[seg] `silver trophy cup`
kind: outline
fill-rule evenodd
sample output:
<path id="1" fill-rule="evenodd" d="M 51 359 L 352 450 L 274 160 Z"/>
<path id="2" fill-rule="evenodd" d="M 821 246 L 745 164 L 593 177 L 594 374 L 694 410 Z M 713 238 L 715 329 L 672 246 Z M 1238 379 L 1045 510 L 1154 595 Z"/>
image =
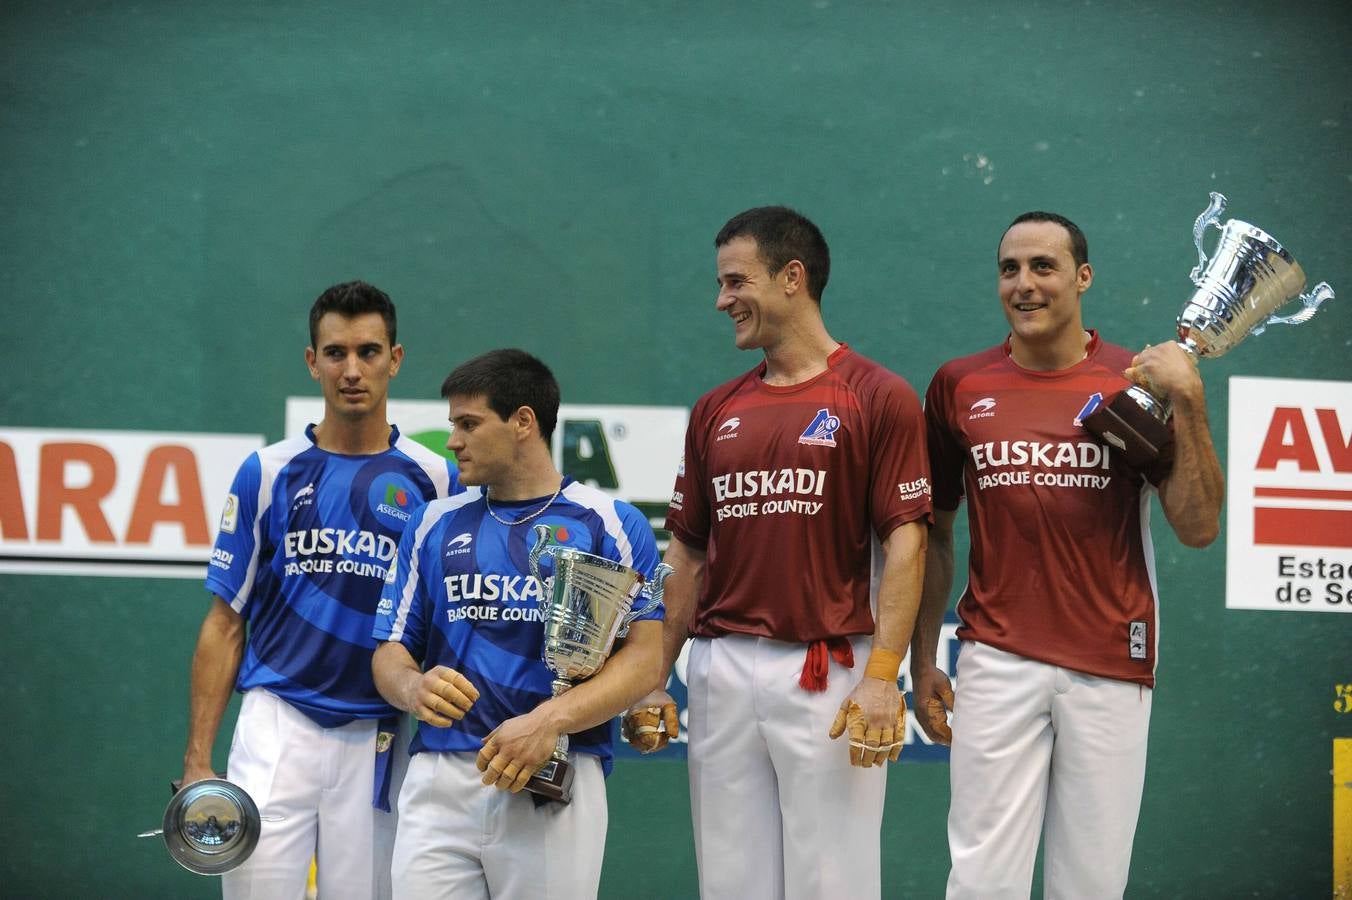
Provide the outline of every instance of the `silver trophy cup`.
<path id="1" fill-rule="evenodd" d="M 1304 294 L 1306 275 L 1287 250 L 1266 232 L 1248 223 L 1232 219 L 1222 226 L 1217 222 L 1227 203 L 1225 196 L 1212 191 L 1210 206 L 1196 219 L 1193 230 L 1199 260 L 1190 277 L 1196 289 L 1177 318 L 1178 344 L 1195 360 L 1223 355 L 1250 335 L 1260 334 L 1271 324 L 1300 324 L 1310 319 L 1322 303 L 1335 295 L 1331 287 L 1323 281 Z M 1169 404 L 1148 386 L 1137 385 L 1119 393 L 1082 419 L 1086 428 L 1124 453 L 1129 463 L 1138 468 L 1155 460 L 1168 437 Z M 1202 245 L 1206 228 L 1214 225 L 1222 234 L 1209 262 Z M 1275 311 L 1297 298 L 1304 306 L 1292 315 L 1278 316 Z"/>
<path id="2" fill-rule="evenodd" d="M 164 813 L 162 829 L 140 833 L 139 837 L 162 836 L 172 858 L 186 869 L 202 875 L 220 875 L 237 867 L 247 860 L 257 845 L 260 835 L 262 818 L 253 800 L 245 790 L 221 777 L 195 782 L 180 790 L 177 781 L 173 785 L 174 794 Z"/>
<path id="3" fill-rule="evenodd" d="M 637 571 L 605 558 L 569 547 L 549 546 L 551 538 L 549 526 L 535 525 L 536 541 L 528 557 L 531 574 L 543 587 L 541 606 L 544 616 L 543 661 L 555 676 L 551 684 L 552 695 L 557 697 L 571 688 L 575 682 L 592 676 L 603 666 L 617 637 L 626 636 L 630 622 L 654 609 L 661 601 L 663 585 L 672 568 L 660 563 L 646 591 L 643 576 Z M 526 789 L 546 798 L 568 804 L 574 771 L 567 758 L 568 737 L 560 734 L 550 760 L 527 782 Z M 549 555 L 554 561 L 554 575 L 543 579 L 540 574 L 540 559 Z M 648 597 L 636 610 L 633 606 L 642 593 Z"/>

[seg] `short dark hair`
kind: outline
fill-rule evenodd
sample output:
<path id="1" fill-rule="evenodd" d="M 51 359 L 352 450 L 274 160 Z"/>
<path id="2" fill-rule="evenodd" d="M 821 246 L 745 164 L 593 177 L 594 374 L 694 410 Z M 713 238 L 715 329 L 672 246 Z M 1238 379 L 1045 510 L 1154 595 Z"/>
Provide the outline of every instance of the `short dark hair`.
<path id="1" fill-rule="evenodd" d="M 1026 222 L 1050 222 L 1061 226 L 1069 233 L 1071 252 L 1076 268 L 1089 262 L 1087 240 L 1079 227 L 1067 218 L 1058 214 L 1044 211 L 1030 211 L 1017 216 L 1001 235 L 1001 242 L 1005 234 L 1016 225 Z"/>
<path id="2" fill-rule="evenodd" d="M 489 351 L 459 365 L 447 377 L 440 388 L 443 400 L 453 396 L 485 398 L 487 405 L 505 422 L 519 407 L 528 406 L 534 411 L 543 439 L 548 445 L 557 422 L 561 391 L 551 371 L 541 360 L 519 349 L 509 348 Z"/>
<path id="3" fill-rule="evenodd" d="M 799 260 L 806 270 L 808 295 L 819 303 L 829 279 L 830 269 L 829 248 L 819 228 L 802 214 L 785 206 L 770 206 L 749 209 L 731 218 L 718 233 L 714 245 L 720 248 L 738 237 L 749 237 L 755 240 L 760 258 L 773 276 L 792 260 Z"/>
<path id="4" fill-rule="evenodd" d="M 370 313 L 378 313 L 384 321 L 391 348 L 396 344 L 397 323 L 395 307 L 388 294 L 368 283 L 358 280 L 335 285 L 327 289 L 314 301 L 309 314 L 309 326 L 311 346 L 316 349 L 318 325 L 324 314 L 335 313 L 350 318 Z"/>

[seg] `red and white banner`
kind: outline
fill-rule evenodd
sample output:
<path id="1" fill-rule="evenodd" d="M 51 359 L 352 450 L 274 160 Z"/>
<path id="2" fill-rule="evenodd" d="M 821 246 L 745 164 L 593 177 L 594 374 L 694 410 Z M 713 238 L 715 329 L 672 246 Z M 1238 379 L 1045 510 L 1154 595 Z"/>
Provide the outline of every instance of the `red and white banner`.
<path id="1" fill-rule="evenodd" d="M 202 578 L 232 478 L 246 455 L 264 445 L 261 435 L 240 435 L 36 429 L 0 427 L 0 573 L 72 574 Z"/>
<path id="2" fill-rule="evenodd" d="M 1229 386 L 1229 410 L 1226 604 L 1229 608 L 1352 612 L 1352 382 L 1232 377 Z"/>

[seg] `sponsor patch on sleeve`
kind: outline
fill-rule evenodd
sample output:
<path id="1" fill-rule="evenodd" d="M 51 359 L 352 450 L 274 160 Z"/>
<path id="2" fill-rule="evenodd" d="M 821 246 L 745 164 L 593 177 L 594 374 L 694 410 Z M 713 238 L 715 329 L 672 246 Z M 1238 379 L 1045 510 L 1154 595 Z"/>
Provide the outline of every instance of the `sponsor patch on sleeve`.
<path id="1" fill-rule="evenodd" d="M 231 493 L 227 495 L 220 521 L 220 531 L 224 533 L 232 534 L 236 531 L 238 519 L 238 498 L 236 494 Z"/>

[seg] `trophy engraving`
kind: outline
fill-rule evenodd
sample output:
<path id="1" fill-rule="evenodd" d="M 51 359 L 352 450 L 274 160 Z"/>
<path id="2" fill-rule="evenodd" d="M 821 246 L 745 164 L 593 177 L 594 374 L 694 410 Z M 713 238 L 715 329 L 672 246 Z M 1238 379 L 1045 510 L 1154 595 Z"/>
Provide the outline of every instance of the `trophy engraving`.
<path id="1" fill-rule="evenodd" d="M 574 682 L 594 675 L 606 661 L 616 638 L 625 636 L 632 621 L 656 608 L 661 601 L 665 581 L 673 569 L 660 563 L 645 591 L 644 577 L 637 571 L 605 558 L 569 547 L 548 546 L 551 538 L 549 526 L 535 525 L 536 541 L 528 557 L 531 574 L 543 588 L 541 606 L 544 616 L 543 661 L 555 676 L 551 684 L 552 695 L 557 697 L 572 687 Z M 526 789 L 546 798 L 568 804 L 574 769 L 567 759 L 568 737 L 560 734 L 550 760 L 526 783 Z M 539 566 L 543 555 L 554 559 L 554 575 L 542 579 Z M 632 608 L 642 592 L 648 599 L 637 609 Z"/>
<path id="2" fill-rule="evenodd" d="M 1303 294 L 1306 274 L 1286 249 L 1267 233 L 1251 224 L 1233 219 L 1220 226 L 1218 219 L 1228 203 L 1223 195 L 1212 191 L 1210 206 L 1195 220 L 1193 234 L 1199 260 L 1190 275 L 1196 289 L 1177 318 L 1177 343 L 1195 360 L 1223 355 L 1250 335 L 1260 334 L 1272 324 L 1300 324 L 1310 319 L 1323 302 L 1334 297 L 1334 290 L 1324 281 Z M 1081 419 L 1086 428 L 1123 453 L 1130 464 L 1139 468 L 1155 460 L 1168 437 L 1169 404 L 1146 385 L 1135 385 L 1119 393 Z M 1202 244 L 1206 228 L 1214 225 L 1222 234 L 1209 261 Z M 1294 314 L 1279 317 L 1275 311 L 1298 298 L 1304 307 Z"/>

